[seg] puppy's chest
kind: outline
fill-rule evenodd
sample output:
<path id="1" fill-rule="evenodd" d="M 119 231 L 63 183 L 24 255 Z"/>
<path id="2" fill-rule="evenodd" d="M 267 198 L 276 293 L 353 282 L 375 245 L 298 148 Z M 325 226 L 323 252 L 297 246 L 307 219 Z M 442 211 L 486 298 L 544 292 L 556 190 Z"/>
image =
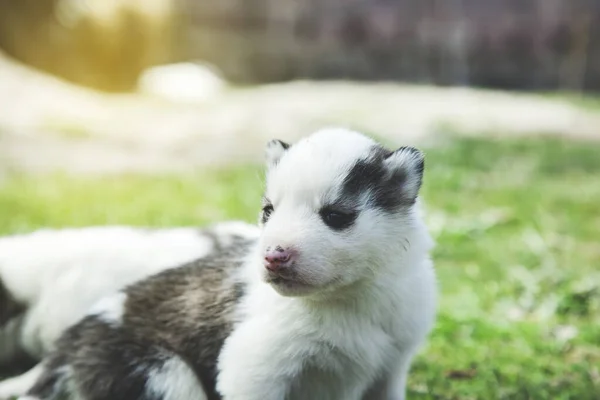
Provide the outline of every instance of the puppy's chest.
<path id="1" fill-rule="evenodd" d="M 364 391 L 369 386 L 386 370 L 398 353 L 398 348 L 394 336 L 381 326 L 370 324 L 339 329 L 326 335 L 319 340 L 315 341 L 312 356 L 307 359 L 301 372 L 294 383 L 295 389 L 291 393 L 297 393 L 300 398 L 338 399 L 345 398 L 349 399 Z"/>

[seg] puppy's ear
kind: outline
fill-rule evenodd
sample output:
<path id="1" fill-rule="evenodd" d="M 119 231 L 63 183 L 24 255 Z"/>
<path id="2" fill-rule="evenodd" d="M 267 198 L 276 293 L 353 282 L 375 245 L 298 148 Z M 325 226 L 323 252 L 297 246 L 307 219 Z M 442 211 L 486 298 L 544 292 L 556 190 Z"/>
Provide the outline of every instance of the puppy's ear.
<path id="1" fill-rule="evenodd" d="M 277 139 L 273 139 L 267 143 L 265 154 L 266 158 L 267 167 L 272 168 L 278 164 L 281 158 L 290 147 L 290 145 L 282 141 Z"/>
<path id="2" fill-rule="evenodd" d="M 422 182 L 424 171 L 424 156 L 421 151 L 413 147 L 407 147 L 405 146 L 398 149 L 387 156 L 383 162 L 388 181 L 387 184 L 392 186 L 404 203 L 412 204 L 417 198 Z"/>

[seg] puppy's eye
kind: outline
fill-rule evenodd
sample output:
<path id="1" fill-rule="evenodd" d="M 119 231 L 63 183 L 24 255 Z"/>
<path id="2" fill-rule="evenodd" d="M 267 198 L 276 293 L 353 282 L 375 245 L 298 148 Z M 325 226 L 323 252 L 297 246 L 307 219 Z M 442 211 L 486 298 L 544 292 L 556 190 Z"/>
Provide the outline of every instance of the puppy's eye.
<path id="1" fill-rule="evenodd" d="M 271 204 L 265 204 L 267 205 L 263 206 L 262 213 L 262 222 L 263 224 L 267 222 L 271 215 L 274 210 L 273 205 Z"/>
<path id="2" fill-rule="evenodd" d="M 336 230 L 340 230 L 345 229 L 351 226 L 356 219 L 358 213 L 354 212 L 344 212 L 325 207 L 319 213 L 324 223 L 331 228 Z"/>

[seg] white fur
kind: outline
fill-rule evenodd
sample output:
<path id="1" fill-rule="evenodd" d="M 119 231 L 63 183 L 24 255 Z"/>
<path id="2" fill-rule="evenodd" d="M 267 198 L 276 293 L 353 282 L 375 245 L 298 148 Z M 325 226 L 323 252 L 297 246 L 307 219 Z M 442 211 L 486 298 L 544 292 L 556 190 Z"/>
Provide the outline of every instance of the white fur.
<path id="1" fill-rule="evenodd" d="M 316 133 L 294 145 L 284 155 L 269 149 L 267 157 L 269 165 L 266 196 L 273 204 L 274 210 L 262 233 L 260 243 L 244 271 L 251 284 L 240 308 L 240 320 L 231 336 L 226 341 L 219 359 L 218 389 L 226 400 L 268 400 L 293 399 L 346 400 L 373 399 L 400 400 L 405 398 L 406 380 L 411 360 L 431 328 L 435 317 L 436 283 L 433 267 L 428 254 L 433 244 L 420 215 L 418 202 L 405 212 L 393 214 L 365 208 L 349 231 L 337 232 L 324 225 L 317 212 L 320 208 L 336 198 L 345 175 L 357 159 L 365 157 L 374 142 L 362 135 L 342 129 L 328 129 Z M 299 289 L 267 284 L 262 259 L 265 249 L 276 246 L 292 247 L 298 251 L 297 271 L 307 285 Z M 390 163 L 395 168 L 408 168 L 407 190 L 416 190 L 415 168 L 409 152 L 398 152 Z"/>
<path id="2" fill-rule="evenodd" d="M 151 398 L 160 398 L 163 400 L 207 400 L 203 388 L 197 377 L 190 367 L 178 357 L 173 357 L 164 363 L 160 369 L 155 371 L 150 372 L 146 385 L 146 390 Z"/>
<path id="3" fill-rule="evenodd" d="M 125 303 L 127 299 L 127 295 L 121 291 L 116 293 L 102 298 L 92 306 L 87 315 L 94 315 L 106 322 L 119 325 L 122 321 L 122 317 L 124 312 Z"/>

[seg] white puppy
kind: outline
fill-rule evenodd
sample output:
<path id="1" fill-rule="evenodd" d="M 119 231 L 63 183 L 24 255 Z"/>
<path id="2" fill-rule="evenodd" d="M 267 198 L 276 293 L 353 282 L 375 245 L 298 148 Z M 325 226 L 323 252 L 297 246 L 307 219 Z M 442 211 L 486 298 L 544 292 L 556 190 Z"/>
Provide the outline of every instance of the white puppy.
<path id="1" fill-rule="evenodd" d="M 67 331 L 60 340 L 57 351 L 47 360 L 27 398 L 54 399 L 64 395 L 75 400 L 183 400 L 192 399 L 263 400 L 301 399 L 338 400 L 403 400 L 411 360 L 431 329 L 435 318 L 436 284 L 429 252 L 433 244 L 418 210 L 418 194 L 424 170 L 423 156 L 417 149 L 404 147 L 391 152 L 361 134 L 342 129 L 320 130 L 292 146 L 273 140 L 267 148 L 268 163 L 267 182 L 261 219 L 261 238 L 244 240 L 200 260 L 146 279 L 105 300 L 87 317 Z"/>
<path id="2" fill-rule="evenodd" d="M 393 152 L 386 150 L 362 135 L 338 129 L 321 131 L 290 148 L 281 142 L 272 142 L 268 149 L 269 168 L 263 215 L 264 226 L 256 257 L 247 267 L 249 286 L 240 308 L 243 318 L 225 344 L 220 356 L 218 388 L 226 400 L 327 399 L 403 399 L 410 362 L 434 322 L 436 290 L 434 272 L 428 255 L 432 242 L 418 212 L 417 197 L 421 184 L 424 166 L 423 155 L 415 148 L 401 148 Z"/>

